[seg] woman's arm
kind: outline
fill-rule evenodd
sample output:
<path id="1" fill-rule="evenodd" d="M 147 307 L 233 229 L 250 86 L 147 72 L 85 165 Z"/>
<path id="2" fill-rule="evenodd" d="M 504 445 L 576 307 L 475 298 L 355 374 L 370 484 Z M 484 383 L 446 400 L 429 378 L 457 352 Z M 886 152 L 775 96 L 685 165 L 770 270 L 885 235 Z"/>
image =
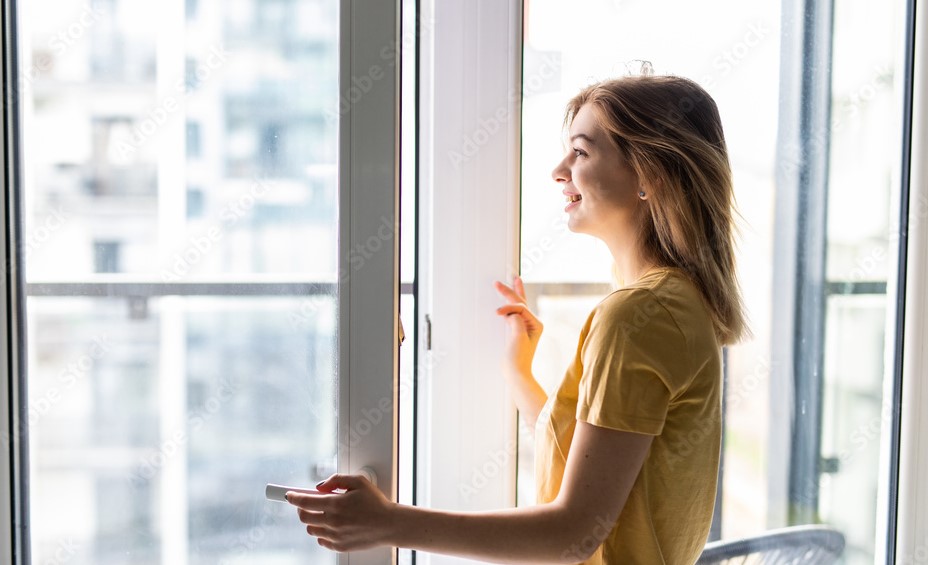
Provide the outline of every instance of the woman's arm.
<path id="1" fill-rule="evenodd" d="M 530 372 L 526 373 L 516 371 L 512 369 L 506 369 L 505 376 L 509 387 L 513 394 L 513 398 L 520 415 L 529 430 L 533 430 L 538 417 L 547 400 L 547 394 Z"/>
<path id="2" fill-rule="evenodd" d="M 521 278 L 516 276 L 511 287 L 497 281 L 495 285 L 497 290 L 509 303 L 497 309 L 497 314 L 505 317 L 510 329 L 508 340 L 507 353 L 504 363 L 504 374 L 509 387 L 513 394 L 514 401 L 527 427 L 533 431 L 539 414 L 547 400 L 547 394 L 532 375 L 532 363 L 544 325 L 537 318 L 527 307 L 524 286 Z"/>
<path id="3" fill-rule="evenodd" d="M 310 534 L 319 537 L 320 545 L 338 551 L 347 551 L 381 545 L 389 545 L 501 563 L 577 563 L 591 556 L 610 532 L 621 511 L 650 448 L 652 436 L 601 428 L 578 420 L 559 495 L 553 502 L 530 507 L 479 512 L 451 512 L 396 504 L 389 501 L 374 487 L 360 476 L 335 475 L 318 487 L 325 492 L 344 487 L 348 492 L 336 494 L 311 494 L 289 493 L 288 500 L 299 508 L 299 516 Z"/>

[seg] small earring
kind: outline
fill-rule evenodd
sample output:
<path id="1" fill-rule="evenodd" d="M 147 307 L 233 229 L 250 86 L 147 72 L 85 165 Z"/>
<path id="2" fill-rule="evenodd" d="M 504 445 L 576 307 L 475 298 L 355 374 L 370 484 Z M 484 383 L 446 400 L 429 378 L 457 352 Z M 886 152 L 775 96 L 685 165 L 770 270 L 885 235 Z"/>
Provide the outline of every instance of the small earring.
<path id="1" fill-rule="evenodd" d="M 638 192 L 638 196 L 643 199 L 646 195 L 645 190 L 644 192 L 643 190 Z"/>

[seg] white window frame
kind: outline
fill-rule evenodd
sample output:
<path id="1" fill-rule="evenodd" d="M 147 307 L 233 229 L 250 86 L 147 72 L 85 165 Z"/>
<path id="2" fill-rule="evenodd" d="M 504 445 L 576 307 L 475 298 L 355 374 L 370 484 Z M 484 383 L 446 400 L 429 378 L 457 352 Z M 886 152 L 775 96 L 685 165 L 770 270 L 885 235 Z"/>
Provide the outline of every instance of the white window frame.
<path id="1" fill-rule="evenodd" d="M 15 147 L 10 140 L 18 124 L 9 119 L 10 115 L 17 116 L 18 102 L 15 96 L 18 91 L 16 52 L 6 48 L 12 29 L 8 19 L 16 16 L 9 0 L 2 2 L 2 20 L 0 24 L 0 54 L 2 58 L 2 74 L 0 84 L 3 94 L 3 103 L 0 107 L 0 145 L 2 149 L 3 175 L 0 181 L 0 250 L 3 254 L 0 270 L 0 313 L 3 325 L 0 342 L 0 370 L 4 371 L 0 383 L 0 401 L 2 405 L 0 423 L 1 452 L 0 464 L 0 561 L 17 564 L 17 547 L 23 545 L 24 523 L 27 510 L 22 503 L 20 485 L 22 481 L 20 473 L 27 458 L 21 439 L 26 435 L 21 432 L 20 421 L 27 419 L 25 408 L 19 401 L 22 394 L 18 377 L 21 371 L 22 337 L 17 330 L 22 307 L 15 289 L 23 283 L 20 248 L 17 244 L 21 227 L 9 223 L 10 212 L 18 206 L 10 186 L 20 179 L 18 168 L 5 165 L 16 158 Z M 25 551 L 28 563 L 28 546 Z"/>
<path id="2" fill-rule="evenodd" d="M 928 408 L 928 318 L 928 164 L 924 158 L 928 151 L 928 3 L 915 1 L 913 75 L 909 193 L 908 240 L 906 264 L 906 290 L 904 314 L 902 395 L 899 475 L 895 562 L 904 565 L 928 562 L 928 480 Z"/>
<path id="3" fill-rule="evenodd" d="M 419 323 L 425 343 L 419 374 L 417 501 L 422 506 L 453 510 L 478 510 L 515 506 L 516 497 L 517 423 L 514 405 L 501 373 L 506 327 L 494 312 L 502 302 L 493 287 L 493 280 L 508 280 L 518 272 L 522 23 L 522 2 L 518 0 L 474 0 L 463 2 L 424 0 L 421 5 L 420 116 L 420 208 Z M 416 562 L 434 565 L 469 561 L 419 552 Z"/>
<path id="4" fill-rule="evenodd" d="M 398 480 L 398 412 L 399 373 L 398 369 L 399 271 L 399 201 L 401 0 L 341 0 L 339 99 L 351 104 L 340 116 L 339 157 L 339 272 L 338 467 L 340 472 L 373 474 L 379 488 L 392 500 L 397 500 Z M 378 548 L 349 554 L 339 554 L 338 565 L 377 565 L 396 562 L 397 552 L 392 548 Z M 365 255 L 363 265 L 356 266 L 350 259 L 353 250 L 379 240 L 383 250 Z M 364 93 L 364 77 L 369 79 L 370 88 Z"/>

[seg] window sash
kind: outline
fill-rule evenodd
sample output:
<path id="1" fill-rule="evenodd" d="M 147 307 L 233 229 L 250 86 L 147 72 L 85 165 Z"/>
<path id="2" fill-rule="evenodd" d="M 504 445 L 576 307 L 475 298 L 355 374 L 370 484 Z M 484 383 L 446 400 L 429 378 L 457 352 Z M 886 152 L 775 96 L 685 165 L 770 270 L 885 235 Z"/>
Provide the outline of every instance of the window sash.
<path id="1" fill-rule="evenodd" d="M 891 496 L 895 496 L 897 506 L 887 545 L 887 563 L 910 563 L 923 561 L 928 553 L 928 483 L 924 479 L 928 474 L 928 441 L 924 415 L 928 406 L 928 352 L 928 296 L 925 291 L 928 286 L 928 165 L 924 158 L 928 148 L 928 4 L 909 0 L 908 7 L 905 75 L 906 85 L 906 113 L 903 125 L 905 150 L 902 159 L 903 196 L 900 208 L 906 221 L 899 241 L 900 254 L 898 319 L 897 328 L 902 332 L 895 347 L 895 380 L 893 420 L 894 470 L 898 469 L 898 482 L 891 485 Z M 894 472 L 889 480 L 896 480 Z"/>
<path id="2" fill-rule="evenodd" d="M 373 254 L 356 270 L 348 261 L 350 251 L 378 234 L 384 224 L 398 226 L 399 211 L 400 99 L 401 0 L 341 0 L 339 100 L 353 101 L 339 119 L 339 253 L 338 384 L 338 470 L 344 473 L 375 472 L 379 488 L 392 500 L 397 500 L 398 479 L 397 466 L 398 393 L 399 235 L 395 230 L 380 252 Z M 396 562 L 397 552 L 392 548 L 379 548 L 352 554 L 339 554 L 338 565 L 371 565 Z M 370 90 L 355 99 L 355 78 L 367 76 L 375 66 L 383 71 L 383 77 L 371 81 Z M 372 409 L 382 409 L 386 401 L 390 411 L 379 423 L 368 420 Z M 369 433 L 352 435 L 353 430 L 366 421 L 372 424 Z"/>
<path id="3" fill-rule="evenodd" d="M 417 501 L 423 506 L 457 510 L 477 510 L 515 506 L 516 497 L 517 421 L 514 406 L 500 370 L 500 361 L 505 353 L 505 326 L 494 313 L 501 300 L 492 286 L 494 280 L 506 280 L 518 272 L 520 152 L 522 0 L 457 2 L 432 0 L 421 2 L 420 204 L 419 327 L 425 328 L 427 348 L 418 364 Z M 417 563 L 461 563 L 460 559 L 417 553 Z M 468 147 L 476 139 L 480 147 Z"/>
<path id="4" fill-rule="evenodd" d="M 396 461 L 397 325 L 400 288 L 397 233 L 383 243 L 383 250 L 366 260 L 363 270 L 348 271 L 350 250 L 371 238 L 384 223 L 397 226 L 399 185 L 399 74 L 400 0 L 341 0 L 339 90 L 341 99 L 352 100 L 352 78 L 365 75 L 375 64 L 385 71 L 365 94 L 340 115 L 339 156 L 339 257 L 342 276 L 334 282 L 246 280 L 170 283 L 121 277 L 94 277 L 89 280 L 36 282 L 26 285 L 23 278 L 20 224 L 14 219 L 19 217 L 22 160 L 18 138 L 19 102 L 16 89 L 9 89 L 2 119 L 4 157 L 3 200 L 0 206 L 0 238 L 7 267 L 0 282 L 0 311 L 5 327 L 0 353 L 0 368 L 8 378 L 0 379 L 0 399 L 8 416 L 0 421 L 0 433 L 5 440 L 0 461 L 0 541 L 0 556 L 16 564 L 29 564 L 27 435 L 16 433 L 21 422 L 28 422 L 24 369 L 24 296 L 121 296 L 143 298 L 157 296 L 312 295 L 339 287 L 338 471 L 356 473 L 368 468 L 376 474 L 379 487 L 391 498 L 396 499 Z M 3 86 L 17 84 L 18 70 L 16 0 L 2 0 Z M 365 418 L 365 410 L 389 402 L 391 415 L 357 441 L 348 440 L 352 427 Z M 395 561 L 395 552 L 390 547 L 339 557 L 339 564 L 364 565 Z"/>

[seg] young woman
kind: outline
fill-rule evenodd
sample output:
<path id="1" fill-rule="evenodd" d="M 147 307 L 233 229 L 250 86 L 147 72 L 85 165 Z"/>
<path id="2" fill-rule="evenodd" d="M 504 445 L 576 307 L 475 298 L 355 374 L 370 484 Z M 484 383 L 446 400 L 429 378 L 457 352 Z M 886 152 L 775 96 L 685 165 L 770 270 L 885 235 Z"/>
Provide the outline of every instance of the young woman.
<path id="1" fill-rule="evenodd" d="M 746 331 L 735 271 L 733 248 L 733 195 L 730 166 L 717 107 L 708 94 L 691 80 L 669 76 L 641 76 L 605 81 L 583 89 L 567 106 L 570 149 L 552 173 L 566 195 L 570 230 L 600 238 L 610 249 L 622 287 L 602 300 L 589 316 L 581 332 L 575 357 L 557 391 L 549 397 L 533 378 L 530 368 L 543 324 L 527 309 L 522 281 L 516 278 L 512 287 L 497 282 L 497 289 L 509 302 L 498 309 L 511 329 L 506 377 L 523 418 L 535 429 L 537 506 L 481 512 L 450 512 L 394 504 L 360 476 L 335 475 L 316 486 L 323 494 L 288 494 L 307 530 L 322 546 L 341 551 L 388 545 L 505 563 L 690 564 L 696 560 L 708 536 L 715 498 L 720 446 L 721 346 L 737 341 Z"/>

